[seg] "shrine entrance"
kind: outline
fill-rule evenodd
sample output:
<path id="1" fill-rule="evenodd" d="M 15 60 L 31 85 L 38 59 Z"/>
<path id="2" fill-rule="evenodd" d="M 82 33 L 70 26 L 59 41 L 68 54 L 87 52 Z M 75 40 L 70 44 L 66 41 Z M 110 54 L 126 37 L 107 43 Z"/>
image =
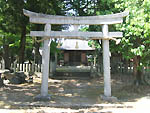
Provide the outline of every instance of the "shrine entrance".
<path id="1" fill-rule="evenodd" d="M 81 53 L 80 52 L 72 51 L 71 52 L 69 58 L 71 63 L 69 64 L 72 65 L 80 65 L 81 59 Z"/>
<path id="2" fill-rule="evenodd" d="M 122 23 L 123 21 L 123 17 L 127 16 L 129 12 L 125 12 L 114 14 L 99 16 L 87 16 L 77 17 L 59 16 L 49 15 L 37 13 L 32 12 L 27 10 L 23 10 L 24 14 L 24 15 L 28 16 L 31 23 L 40 24 L 45 24 L 45 28 L 44 31 L 32 31 L 30 32 L 30 36 L 35 37 L 43 37 L 42 42 L 43 40 L 43 45 L 42 64 L 42 79 L 41 90 L 41 94 L 36 97 L 37 99 L 42 100 L 47 100 L 51 99 L 49 94 L 48 93 L 48 83 L 49 71 L 50 51 L 50 47 L 51 39 L 54 38 L 76 39 L 85 40 L 102 40 L 103 48 L 103 61 L 104 87 L 104 98 L 107 99 L 111 99 L 111 85 L 110 66 L 109 46 L 109 40 L 113 40 L 117 42 L 118 40 L 115 38 L 121 37 L 123 36 L 122 32 L 109 32 L 108 27 L 108 25 Z M 78 31 L 79 25 L 102 25 L 102 32 L 84 32 Z M 71 31 L 66 32 L 62 31 L 51 31 L 51 25 L 53 24 L 61 25 L 68 24 L 73 25 L 74 27 L 74 31 L 70 32 Z"/>

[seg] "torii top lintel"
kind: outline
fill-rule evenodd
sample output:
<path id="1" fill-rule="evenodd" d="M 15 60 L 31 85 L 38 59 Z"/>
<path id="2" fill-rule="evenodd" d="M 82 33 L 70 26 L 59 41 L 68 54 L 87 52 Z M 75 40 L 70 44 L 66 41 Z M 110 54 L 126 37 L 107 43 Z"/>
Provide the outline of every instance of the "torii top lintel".
<path id="1" fill-rule="evenodd" d="M 38 13 L 33 12 L 23 9 L 24 16 L 25 15 L 29 17 L 30 17 L 30 21 L 31 23 L 44 24 L 48 23 L 51 24 L 69 24 L 86 25 L 94 25 L 109 24 L 113 24 L 122 23 L 123 21 L 123 17 L 127 16 L 130 13 L 127 11 L 119 13 L 106 15 L 94 16 L 82 16 L 78 17 L 72 16 L 63 16 L 49 15 Z"/>
<path id="2" fill-rule="evenodd" d="M 57 38 L 61 38 L 78 39 L 82 40 L 99 39 L 99 40 L 103 39 L 108 40 L 110 39 L 117 40 L 112 37 L 123 37 L 122 32 L 108 32 L 107 36 L 106 34 L 105 36 L 103 32 L 84 32 L 78 31 L 78 26 L 81 25 L 106 25 L 113 24 L 122 23 L 123 21 L 123 17 L 127 16 L 129 12 L 124 12 L 115 14 L 99 16 L 85 16 L 77 17 L 67 16 L 63 16 L 49 15 L 38 13 L 32 12 L 24 9 L 23 11 L 24 15 L 28 16 L 30 20 L 31 23 L 41 24 L 45 24 L 45 28 L 44 31 L 32 31 L 30 32 L 30 36 L 36 37 L 40 37 Z M 51 24 L 70 24 L 74 25 L 75 29 L 76 30 L 69 32 L 71 31 L 66 32 L 62 31 L 51 31 Z M 107 29 L 106 32 L 108 29 L 107 27 Z M 102 31 L 104 31 L 103 29 Z"/>

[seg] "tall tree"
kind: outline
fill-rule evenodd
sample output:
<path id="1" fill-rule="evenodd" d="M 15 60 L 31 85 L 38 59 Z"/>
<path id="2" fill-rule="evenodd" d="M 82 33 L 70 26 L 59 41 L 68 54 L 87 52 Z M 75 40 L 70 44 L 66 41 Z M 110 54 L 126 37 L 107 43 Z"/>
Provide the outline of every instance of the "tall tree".
<path id="1" fill-rule="evenodd" d="M 135 83 L 137 84 L 141 84 L 144 82 L 143 79 L 142 69 L 144 65 L 149 63 L 149 59 L 148 59 L 150 51 L 149 49 L 150 39 L 149 40 L 150 34 L 150 15 L 149 17 L 150 10 L 150 6 L 149 8 L 150 3 L 149 0 L 115 0 L 116 2 L 116 6 L 114 7 L 120 11 L 127 10 L 130 12 L 128 17 L 127 17 L 122 25 L 118 25 L 118 28 L 124 32 L 124 37 L 123 37 L 119 48 L 124 57 L 128 59 L 133 59 L 134 67 L 134 72 L 133 74 L 135 79 Z"/>
<path id="2" fill-rule="evenodd" d="M 0 32 L 1 40 L 0 40 L 2 43 L 0 45 L 2 50 L 1 53 L 2 51 L 2 56 L 5 62 L 5 68 L 9 69 L 10 67 L 11 56 L 10 52 L 11 54 L 10 48 L 10 44 L 14 43 L 16 40 L 16 38 L 14 38 L 13 34 L 17 35 L 17 29 L 13 20 L 13 15 L 10 14 L 10 7 L 8 3 L 8 1 L 2 0 L 0 2 L 0 10 L 1 8 L 0 13 Z M 14 52 L 13 50 L 12 53 Z"/>
<path id="3" fill-rule="evenodd" d="M 0 0 L 0 27 L 0 32 L 3 34 L 7 34 L 17 35 L 17 37 L 20 37 L 20 41 L 18 40 L 17 40 L 19 43 L 19 48 L 18 53 L 17 53 L 19 58 L 19 62 L 24 62 L 26 48 L 26 35 L 29 31 L 31 27 L 33 28 L 34 26 L 30 24 L 29 25 L 28 18 L 23 15 L 23 9 L 26 9 L 37 12 L 51 14 L 61 14 L 63 13 L 62 8 L 64 7 L 63 5 L 63 1 L 55 0 L 41 0 L 43 1 L 37 0 L 4 0 Z M 8 45 L 11 44 L 9 41 L 10 40 L 7 40 Z M 38 29 L 38 30 L 42 28 L 42 27 L 37 28 L 36 26 L 34 27 Z M 11 38 L 11 35 L 9 35 L 8 39 L 9 38 Z M 8 52 L 3 52 L 6 53 Z M 4 47 L 6 47 L 5 45 Z"/>

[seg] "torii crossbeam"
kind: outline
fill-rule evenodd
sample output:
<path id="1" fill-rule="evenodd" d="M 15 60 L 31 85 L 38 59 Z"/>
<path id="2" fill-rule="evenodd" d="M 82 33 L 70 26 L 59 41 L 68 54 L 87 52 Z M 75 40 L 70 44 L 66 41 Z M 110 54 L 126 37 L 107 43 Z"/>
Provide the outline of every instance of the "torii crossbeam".
<path id="1" fill-rule="evenodd" d="M 104 96 L 107 98 L 111 98 L 111 84 L 110 69 L 110 65 L 109 46 L 109 39 L 116 40 L 115 38 L 119 37 L 123 37 L 122 32 L 109 32 L 108 29 L 108 25 L 113 24 L 123 23 L 123 17 L 127 16 L 129 13 L 130 12 L 125 12 L 114 14 L 98 16 L 82 16 L 78 17 L 66 16 L 61 16 L 49 15 L 38 13 L 32 12 L 27 10 L 23 10 L 24 15 L 28 16 L 31 23 L 40 24 L 45 24 L 45 27 L 44 31 L 32 31 L 30 32 L 30 36 L 41 37 L 43 37 L 44 44 L 43 45 L 42 64 L 43 68 L 42 73 L 42 78 L 41 93 L 37 98 L 46 100 L 50 99 L 50 95 L 48 93 L 48 80 L 49 72 L 50 48 L 51 38 L 63 38 L 72 39 L 91 40 L 93 39 L 98 40 L 102 40 L 103 42 L 103 59 L 104 77 Z M 78 31 L 79 24 L 80 25 L 102 25 L 102 32 L 82 32 Z M 68 31 L 69 32 L 63 31 L 51 31 L 51 24 L 56 24 L 60 25 L 65 24 L 69 24 L 73 25 L 75 29 L 72 32 Z"/>

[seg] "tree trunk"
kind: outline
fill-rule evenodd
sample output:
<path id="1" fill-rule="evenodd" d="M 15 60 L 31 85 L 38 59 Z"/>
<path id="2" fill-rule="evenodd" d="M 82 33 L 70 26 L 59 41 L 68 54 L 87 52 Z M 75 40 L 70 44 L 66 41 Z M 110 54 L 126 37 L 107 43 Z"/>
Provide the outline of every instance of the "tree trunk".
<path id="1" fill-rule="evenodd" d="M 35 42 L 35 62 L 37 63 L 41 63 L 42 58 L 39 51 L 40 45 L 40 43 Z"/>
<path id="2" fill-rule="evenodd" d="M 5 69 L 10 69 L 10 64 L 11 66 L 10 59 L 9 46 L 9 44 L 7 44 L 5 37 L 3 40 L 3 56 Z"/>
<path id="3" fill-rule="evenodd" d="M 134 80 L 135 78 L 134 82 L 136 85 L 140 85 L 143 84 L 142 73 L 142 72 L 139 67 L 140 65 L 140 61 L 141 57 L 140 56 L 135 56 L 133 59 L 133 63 L 134 63 L 133 67 L 134 65 L 133 70 Z"/>
<path id="4" fill-rule="evenodd" d="M 26 37 L 26 28 L 25 24 L 22 28 L 21 35 L 20 47 L 19 54 L 19 62 L 22 63 L 24 62 L 24 55 L 25 51 Z"/>
<path id="5" fill-rule="evenodd" d="M 129 64 L 128 60 L 124 60 L 124 73 L 127 74 L 128 74 L 128 66 Z"/>
<path id="6" fill-rule="evenodd" d="M 0 73 L 0 87 L 4 86 L 3 79 L 2 81 L 1 75 Z"/>
<path id="7" fill-rule="evenodd" d="M 136 55 L 133 59 L 133 74 L 134 78 L 136 78 L 137 72 L 138 62 L 137 57 Z"/>

